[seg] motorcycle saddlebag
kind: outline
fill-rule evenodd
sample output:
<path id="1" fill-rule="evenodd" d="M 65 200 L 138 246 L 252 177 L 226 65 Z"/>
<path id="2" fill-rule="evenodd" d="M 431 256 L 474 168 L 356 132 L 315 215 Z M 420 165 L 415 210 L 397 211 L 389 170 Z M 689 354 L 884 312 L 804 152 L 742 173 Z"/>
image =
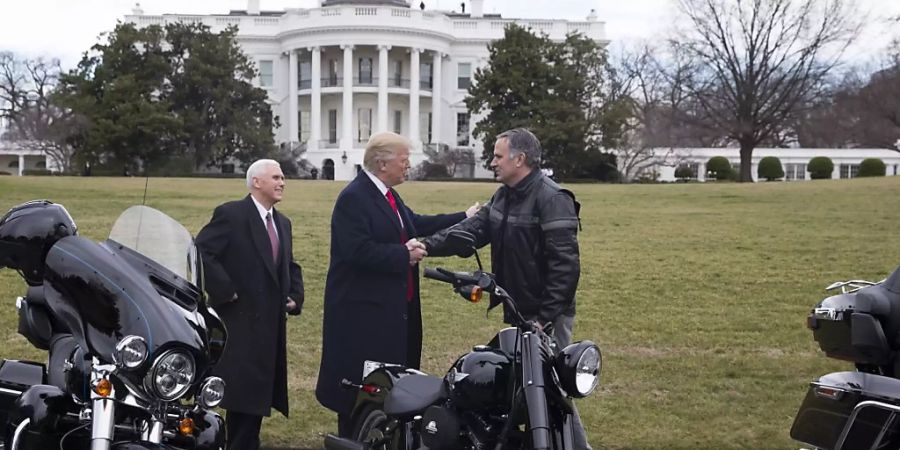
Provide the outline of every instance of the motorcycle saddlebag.
<path id="1" fill-rule="evenodd" d="M 895 407 L 900 411 L 900 380 L 882 376 L 858 372 L 837 372 L 826 375 L 811 383 L 793 424 L 790 434 L 793 439 L 824 449 L 835 449 L 844 428 L 849 425 L 849 431 L 841 449 L 845 450 L 879 448 L 900 448 L 900 416 L 892 418 L 892 411 L 886 408 Z M 847 423 L 856 406 L 865 401 L 879 402 L 879 405 L 861 405 L 858 413 L 853 423 Z M 886 424 L 887 427 L 878 447 L 873 445 Z"/>

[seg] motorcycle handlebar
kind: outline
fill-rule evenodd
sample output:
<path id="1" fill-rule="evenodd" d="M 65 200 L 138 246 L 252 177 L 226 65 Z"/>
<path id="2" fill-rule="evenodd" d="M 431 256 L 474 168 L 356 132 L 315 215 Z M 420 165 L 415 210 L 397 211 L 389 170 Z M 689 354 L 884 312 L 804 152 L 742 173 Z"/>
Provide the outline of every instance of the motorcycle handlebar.
<path id="1" fill-rule="evenodd" d="M 438 269 L 428 268 L 424 268 L 424 277 L 451 284 L 455 282 L 454 277 Z"/>

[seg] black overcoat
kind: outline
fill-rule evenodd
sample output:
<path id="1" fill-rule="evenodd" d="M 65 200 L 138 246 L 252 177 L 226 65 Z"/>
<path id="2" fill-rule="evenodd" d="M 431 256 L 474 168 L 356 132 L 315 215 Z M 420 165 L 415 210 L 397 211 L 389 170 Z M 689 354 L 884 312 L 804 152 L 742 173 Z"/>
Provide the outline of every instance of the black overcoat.
<path id="1" fill-rule="evenodd" d="M 249 195 L 242 200 L 225 203 L 217 207 L 210 222 L 200 231 L 196 240 L 203 259 L 206 289 L 211 305 L 224 321 L 228 334 L 224 355 L 212 370 L 226 382 L 226 392 L 222 407 L 226 410 L 268 417 L 273 407 L 287 416 L 288 411 L 286 348 L 286 297 L 293 298 L 299 307 L 291 313 L 298 314 L 303 300 L 303 284 L 300 266 L 293 260 L 292 241 L 292 228 L 290 220 L 273 209 L 280 245 L 279 264 L 273 262 L 268 233 L 255 205 Z"/>
<path id="2" fill-rule="evenodd" d="M 418 368 L 421 354 L 421 318 L 418 265 L 412 267 L 413 299 L 408 302 L 406 298 L 408 282 L 409 254 L 401 238 L 401 223 L 385 198 L 365 172 L 361 172 L 339 195 L 332 214 L 330 261 L 325 290 L 322 358 L 315 395 L 322 405 L 341 414 L 349 414 L 357 393 L 339 386 L 344 377 L 356 383 L 361 381 L 364 361 L 369 360 L 401 364 Z M 465 219 L 465 212 L 433 216 L 417 215 L 393 192 L 409 238 L 429 235 Z"/>

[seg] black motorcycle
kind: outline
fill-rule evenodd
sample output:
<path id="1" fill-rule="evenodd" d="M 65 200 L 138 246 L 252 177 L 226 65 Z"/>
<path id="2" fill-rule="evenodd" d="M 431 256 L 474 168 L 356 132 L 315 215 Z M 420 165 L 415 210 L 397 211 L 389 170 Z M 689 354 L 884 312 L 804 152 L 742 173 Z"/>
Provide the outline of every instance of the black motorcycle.
<path id="1" fill-rule="evenodd" d="M 579 341 L 559 350 L 550 336 L 539 325 L 524 319 L 517 309 L 516 303 L 496 281 L 494 275 L 483 271 L 476 252 L 479 270 L 471 273 L 425 268 L 424 277 L 451 284 L 458 294 L 470 302 L 478 302 L 484 292 L 501 300 L 516 319 L 515 327 L 503 329 L 486 345 L 478 345 L 457 360 L 443 378 L 401 366 L 367 361 L 361 386 L 343 379 L 344 386 L 359 391 L 352 413 L 353 440 L 327 434 L 324 447 L 337 450 L 398 449 L 567 449 L 572 449 L 574 409 L 572 399 L 589 396 L 598 384 L 601 366 L 601 352 L 592 341 Z M 471 245 L 475 238 L 464 232 L 452 232 L 450 237 Z"/>
<path id="2" fill-rule="evenodd" d="M 219 318 L 204 301 L 199 260 L 190 234 L 177 222 L 153 208 L 138 206 L 127 209 L 117 220 L 107 241 L 97 243 L 77 235 L 75 223 L 63 206 L 40 200 L 15 207 L 0 220 L 0 266 L 18 270 L 29 285 L 26 296 L 18 298 L 19 331 L 33 346 L 49 352 L 48 364 L 13 360 L 0 360 L 0 436 L 5 450 L 38 449 L 85 449 L 98 450 L 225 449 L 225 431 L 223 419 L 211 409 L 223 401 L 225 382 L 209 373 L 224 348 L 227 333 Z"/>
<path id="3" fill-rule="evenodd" d="M 828 287 L 828 291 L 840 289 L 841 293 L 826 298 L 814 307 L 808 317 L 807 324 L 826 356 L 854 363 L 856 371 L 836 372 L 825 375 L 811 383 L 791 429 L 793 439 L 824 449 L 900 449 L 900 349 L 900 267 L 886 279 L 878 283 L 856 280 L 835 283 Z"/>

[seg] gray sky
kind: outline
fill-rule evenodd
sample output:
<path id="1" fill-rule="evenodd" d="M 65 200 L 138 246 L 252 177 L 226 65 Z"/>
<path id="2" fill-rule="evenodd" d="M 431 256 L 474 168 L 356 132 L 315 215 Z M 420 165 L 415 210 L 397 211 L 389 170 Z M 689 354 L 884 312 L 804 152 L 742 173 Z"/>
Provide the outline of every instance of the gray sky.
<path id="1" fill-rule="evenodd" d="M 99 34 L 112 29 L 117 21 L 130 13 L 135 0 L 0 0 L 0 50 L 12 51 L 23 56 L 33 57 L 40 56 L 61 58 L 64 68 L 72 68 L 78 61 L 82 53 L 95 43 Z M 593 8 L 597 10 L 598 20 L 606 22 L 607 37 L 616 43 L 634 39 L 652 39 L 666 33 L 674 16 L 673 0 L 484 0 L 485 13 L 499 13 L 508 18 L 545 18 L 583 20 Z M 887 44 L 892 35 L 900 35 L 877 19 L 890 15 L 900 15 L 900 0 L 857 0 L 860 11 L 870 12 L 870 23 L 858 47 L 851 54 L 855 56 L 871 53 Z M 146 14 L 180 13 L 187 14 L 223 14 L 232 9 L 246 9 L 247 0 L 142 0 L 140 5 Z M 260 0 L 262 10 L 282 10 L 286 7 L 312 7 L 318 4 L 318 0 Z M 461 0 L 424 0 L 428 9 L 458 9 Z"/>

